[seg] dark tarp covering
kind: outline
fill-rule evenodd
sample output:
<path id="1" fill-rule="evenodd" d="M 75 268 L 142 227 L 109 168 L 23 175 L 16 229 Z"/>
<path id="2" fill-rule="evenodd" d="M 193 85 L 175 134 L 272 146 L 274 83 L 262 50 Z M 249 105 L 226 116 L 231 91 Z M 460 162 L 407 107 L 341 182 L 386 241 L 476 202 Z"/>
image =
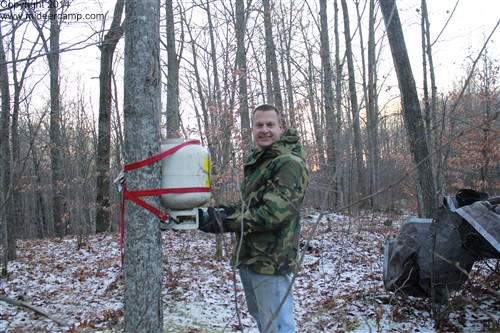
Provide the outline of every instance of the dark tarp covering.
<path id="1" fill-rule="evenodd" d="M 455 197 L 445 197 L 437 215 L 434 219 L 409 219 L 404 222 L 395 238 L 386 242 L 384 257 L 384 285 L 386 290 L 400 292 L 414 296 L 433 297 L 436 302 L 444 301 L 467 280 L 470 271 L 475 261 L 490 258 L 500 258 L 500 197 L 493 198 L 488 200 L 486 195 L 472 190 L 460 190 Z M 462 191 L 471 191 L 466 193 L 478 194 L 477 199 L 473 200 L 463 200 Z"/>
<path id="2" fill-rule="evenodd" d="M 489 256 L 489 255 L 494 256 L 500 252 L 500 197 L 496 197 L 485 201 L 479 201 L 467 206 L 459 208 L 455 211 L 458 214 L 472 226 L 478 234 L 488 242 L 482 243 L 486 246 L 480 249 L 482 255 Z M 489 252 L 493 252 L 490 255 Z"/>
<path id="3" fill-rule="evenodd" d="M 416 218 L 410 218 L 403 223 L 396 237 L 387 241 L 384 250 L 384 284 L 386 289 L 392 291 L 399 291 L 412 296 L 425 296 L 425 292 L 419 285 L 419 269 L 417 261 L 418 257 L 418 253 L 427 235 L 431 225 L 432 219 Z"/>

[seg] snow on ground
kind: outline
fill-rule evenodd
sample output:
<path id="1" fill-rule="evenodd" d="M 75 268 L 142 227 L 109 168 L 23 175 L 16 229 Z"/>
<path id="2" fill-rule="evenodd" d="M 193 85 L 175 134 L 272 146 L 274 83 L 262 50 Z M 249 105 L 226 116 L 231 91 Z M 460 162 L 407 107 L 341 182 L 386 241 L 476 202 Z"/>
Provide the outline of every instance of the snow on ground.
<path id="1" fill-rule="evenodd" d="M 498 291 L 500 285 L 499 264 L 497 260 L 476 263 L 470 278 L 459 292 L 435 316 L 429 300 L 395 295 L 384 290 L 382 278 L 383 250 L 385 240 L 394 236 L 403 218 L 366 214 L 350 217 L 327 213 L 323 214 L 315 213 L 304 219 L 302 240 L 303 268 L 295 278 L 295 312 L 298 332 L 400 332 L 475 331 L 490 332 L 499 331 L 500 301 L 491 290 Z M 32 304 L 69 323 L 71 327 L 65 327 L 31 310 L 0 301 L 0 332 L 120 332 L 123 319 L 123 282 L 121 278 L 121 259 L 119 249 L 119 235 L 115 233 L 89 236 L 79 240 L 75 237 L 68 237 L 62 240 L 51 239 L 18 241 L 18 259 L 9 264 L 9 276 L 0 280 L 0 295 Z M 257 329 L 247 311 L 238 275 L 229 265 L 231 239 L 228 234 L 223 237 L 224 256 L 215 259 L 215 237 L 198 231 L 176 232 L 163 232 L 164 254 L 164 332 L 186 333 L 191 332 L 239 332 L 256 333 Z M 439 330 L 433 328 L 439 323 Z"/>

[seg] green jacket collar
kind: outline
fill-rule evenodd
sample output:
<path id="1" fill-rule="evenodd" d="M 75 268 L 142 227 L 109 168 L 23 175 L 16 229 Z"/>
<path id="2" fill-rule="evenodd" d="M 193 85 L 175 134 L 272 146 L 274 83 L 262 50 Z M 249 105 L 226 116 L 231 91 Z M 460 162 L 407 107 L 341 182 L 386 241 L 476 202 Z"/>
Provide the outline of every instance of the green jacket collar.
<path id="1" fill-rule="evenodd" d="M 279 140 L 275 142 L 269 147 L 263 150 L 258 149 L 254 149 L 252 153 L 246 158 L 245 164 L 247 165 L 255 163 L 258 159 L 263 158 L 273 158 L 279 155 L 286 154 L 293 154 L 299 157 L 304 160 L 304 154 L 303 149 L 300 143 L 298 131 L 296 128 L 289 128 L 282 133 Z"/>

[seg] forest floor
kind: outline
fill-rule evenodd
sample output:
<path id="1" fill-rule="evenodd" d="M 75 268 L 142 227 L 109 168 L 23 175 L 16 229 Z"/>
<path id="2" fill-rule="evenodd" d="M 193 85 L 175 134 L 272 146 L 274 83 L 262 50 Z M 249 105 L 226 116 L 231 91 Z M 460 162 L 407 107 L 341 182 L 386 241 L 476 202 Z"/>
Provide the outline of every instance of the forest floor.
<path id="1" fill-rule="evenodd" d="M 330 213 L 311 213 L 303 221 L 303 266 L 295 281 L 295 315 L 298 332 L 500 332 L 500 299 L 491 292 L 500 289 L 499 260 L 476 262 L 468 280 L 449 302 L 436 310 L 428 299 L 401 296 L 385 291 L 382 280 L 384 244 L 387 239 L 394 237 L 404 217 L 367 213 L 347 216 Z M 81 237 L 66 237 L 62 239 L 18 240 L 18 259 L 8 264 L 8 277 L 0 279 L 0 296 L 30 304 L 53 315 L 53 319 L 23 306 L 16 306 L 0 300 L 0 332 L 120 332 L 123 324 L 123 285 L 118 232 Z M 229 235 L 222 237 L 226 252 L 222 258 L 215 258 L 215 236 L 195 231 L 173 232 L 163 232 L 165 278 L 163 291 L 165 332 L 181 333 L 202 332 L 241 332 L 254 333 L 258 330 L 247 312 L 238 276 L 229 265 L 231 242 Z M 311 242 L 305 245 L 311 233 Z"/>

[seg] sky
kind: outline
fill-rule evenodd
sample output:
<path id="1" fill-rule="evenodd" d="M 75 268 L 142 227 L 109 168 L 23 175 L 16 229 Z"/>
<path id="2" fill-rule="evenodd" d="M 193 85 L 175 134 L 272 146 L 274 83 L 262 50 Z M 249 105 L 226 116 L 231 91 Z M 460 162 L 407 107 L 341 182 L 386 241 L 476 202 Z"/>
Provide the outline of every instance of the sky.
<path id="1" fill-rule="evenodd" d="M 500 0 L 427 0 L 431 28 L 430 32 L 432 40 L 439 38 L 433 45 L 433 53 L 438 91 L 448 91 L 452 86 L 454 81 L 465 76 L 466 72 L 464 65 L 468 57 L 476 58 L 485 41 L 497 24 L 500 18 Z M 418 87 L 422 86 L 422 65 L 420 27 L 420 15 L 419 10 L 422 0 L 396 0 L 405 35 L 406 44 L 411 62 L 414 75 Z M 72 81 L 74 72 L 80 72 L 82 82 L 78 84 L 93 96 L 93 104 L 97 103 L 99 67 L 99 49 L 94 45 L 86 48 L 84 52 L 79 51 L 64 53 L 62 57 L 62 73 L 71 71 Z M 67 13 L 77 13 L 85 15 L 93 15 L 107 12 L 108 17 L 107 28 L 109 26 L 114 7 L 114 1 L 88 0 L 74 0 L 67 9 Z M 67 32 L 63 30 L 61 34 L 61 40 L 70 43 L 84 38 L 100 28 L 99 20 L 84 19 L 78 22 L 71 22 L 71 29 L 77 27 L 82 33 Z M 499 59 L 500 52 L 498 44 L 500 39 L 500 26 L 491 39 L 489 53 L 495 58 Z M 384 63 L 391 67 L 390 51 L 386 48 Z M 93 35 L 87 42 L 95 42 L 99 39 Z M 44 63 L 42 70 L 47 71 Z M 349 4 L 353 4 L 353 0 L 348 0 Z M 315 3 L 319 0 L 308 0 Z M 354 15 L 354 9 L 349 14 Z M 395 86 L 398 82 L 393 79 Z M 448 20 L 446 28 L 442 30 Z M 455 6 L 455 11 L 450 19 Z M 121 100 L 124 96 L 118 96 Z M 473 61 L 469 58 L 468 63 Z"/>
<path id="2" fill-rule="evenodd" d="M 432 45 L 433 51 L 434 65 L 437 78 L 438 89 L 449 88 L 457 78 L 465 75 L 464 61 L 470 56 L 475 59 L 488 37 L 494 29 L 500 19 L 500 1 L 494 0 L 426 0 L 429 14 L 431 40 L 434 41 L 439 35 L 439 39 Z M 420 0 L 397 1 L 405 36 L 406 42 L 414 73 L 418 86 L 421 81 L 421 61 L 420 14 L 415 11 L 420 7 Z M 499 59 L 500 28 L 498 26 L 488 45 L 490 55 L 494 58 Z M 452 16 L 455 5 L 456 9 Z M 473 60 L 469 59 L 469 63 Z"/>
<path id="3" fill-rule="evenodd" d="M 484 43 L 500 20 L 500 0 L 426 0 L 429 14 L 431 39 L 436 41 L 433 45 L 433 51 L 434 63 L 437 80 L 438 90 L 446 91 L 452 87 L 454 81 L 465 75 L 466 71 L 464 65 L 468 57 L 476 58 Z M 408 51 L 417 86 L 422 86 L 422 68 L 420 18 L 420 12 L 421 0 L 397 0 L 397 4 L 404 31 Z M 500 27 L 498 27 L 489 44 L 491 54 L 498 59 L 500 38 Z M 98 8 L 95 0 L 93 5 L 88 5 L 85 10 L 89 12 Z M 95 56 L 89 59 L 89 63 L 95 61 L 98 57 L 98 49 L 94 47 Z M 107 5 L 111 16 L 114 1 Z M 94 77 L 99 75 L 96 70 Z M 354 9 L 349 13 L 354 15 Z"/>

